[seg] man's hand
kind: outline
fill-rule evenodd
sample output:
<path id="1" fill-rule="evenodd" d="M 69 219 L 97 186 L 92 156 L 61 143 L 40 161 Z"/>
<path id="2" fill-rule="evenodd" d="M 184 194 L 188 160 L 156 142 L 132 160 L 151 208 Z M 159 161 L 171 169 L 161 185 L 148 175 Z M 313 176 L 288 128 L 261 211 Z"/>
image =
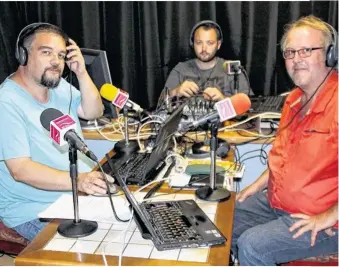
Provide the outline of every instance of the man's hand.
<path id="1" fill-rule="evenodd" d="M 300 218 L 300 220 L 294 223 L 289 229 L 290 233 L 297 229 L 299 230 L 293 236 L 294 240 L 304 233 L 308 231 L 312 231 L 311 236 L 311 246 L 315 246 L 316 237 L 318 232 L 324 230 L 330 236 L 336 235 L 331 229 L 336 223 L 338 219 L 337 204 L 335 207 L 328 210 L 315 216 L 311 216 L 299 213 L 289 215 L 293 218 Z"/>
<path id="2" fill-rule="evenodd" d="M 190 97 L 198 93 L 199 89 L 198 85 L 195 82 L 191 81 L 184 81 L 179 87 L 175 89 L 175 95 L 179 97 L 183 96 L 186 97 Z"/>
<path id="3" fill-rule="evenodd" d="M 217 88 L 213 87 L 209 87 L 204 90 L 203 95 L 206 100 L 219 101 L 225 98 L 225 97 Z"/>
<path id="4" fill-rule="evenodd" d="M 83 173 L 79 173 L 78 178 L 78 190 L 84 192 L 88 194 L 95 194 L 93 193 L 106 194 L 107 192 L 107 187 L 102 174 L 101 172 L 93 171 L 95 172 Z M 111 176 L 107 175 L 108 182 L 112 183 L 115 181 L 114 180 Z"/>
<path id="5" fill-rule="evenodd" d="M 66 63 L 69 68 L 78 76 L 80 76 L 86 73 L 87 73 L 86 67 L 85 65 L 85 61 L 79 47 L 77 45 L 73 40 L 69 38 L 70 45 L 66 47 L 67 51 L 68 51 L 66 57 Z"/>
<path id="6" fill-rule="evenodd" d="M 258 192 L 261 189 L 254 183 L 241 190 L 241 192 L 236 195 L 236 201 L 243 202 L 244 200 Z"/>

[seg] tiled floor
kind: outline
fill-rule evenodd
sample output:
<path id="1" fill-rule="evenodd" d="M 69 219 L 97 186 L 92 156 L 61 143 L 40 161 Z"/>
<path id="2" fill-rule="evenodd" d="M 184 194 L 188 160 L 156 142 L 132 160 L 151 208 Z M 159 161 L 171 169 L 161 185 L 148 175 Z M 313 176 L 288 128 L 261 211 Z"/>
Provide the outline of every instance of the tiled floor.
<path id="1" fill-rule="evenodd" d="M 165 251 L 158 251 L 150 240 L 143 239 L 134 221 L 132 221 L 126 232 L 125 230 L 128 224 L 119 222 L 111 224 L 107 223 L 99 223 L 98 230 L 93 234 L 86 237 L 74 239 L 62 237 L 57 233 L 51 241 L 45 246 L 44 250 L 65 251 L 87 253 L 91 254 L 120 255 L 125 240 L 123 256 L 134 257 L 160 259 L 166 259 L 184 261 L 206 262 L 209 254 L 209 248 L 204 248 L 180 249 Z M 217 204 L 213 203 L 196 200 L 197 203 L 213 222 L 214 221 Z M 172 196 L 166 195 L 166 201 L 170 198 L 175 200 L 188 199 L 195 199 L 194 195 L 179 194 Z M 153 200 L 161 201 L 164 196 L 157 197 Z"/>
<path id="2" fill-rule="evenodd" d="M 14 260 L 13 258 L 6 255 L 4 255 L 0 257 L 0 266 L 14 266 Z"/>

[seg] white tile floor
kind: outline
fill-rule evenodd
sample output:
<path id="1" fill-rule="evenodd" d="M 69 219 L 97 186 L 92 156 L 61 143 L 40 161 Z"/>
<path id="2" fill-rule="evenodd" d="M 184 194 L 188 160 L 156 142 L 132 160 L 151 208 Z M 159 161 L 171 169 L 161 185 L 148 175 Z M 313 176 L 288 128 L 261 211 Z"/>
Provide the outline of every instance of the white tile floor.
<path id="1" fill-rule="evenodd" d="M 56 234 L 52 240 L 45 246 L 44 250 L 67 251 L 94 254 L 102 254 L 104 249 L 106 255 L 112 255 L 116 256 L 120 255 L 125 238 L 125 248 L 122 256 L 161 259 L 202 262 L 206 262 L 209 254 L 209 248 L 185 249 L 180 249 L 165 251 L 158 251 L 150 240 L 143 239 L 134 221 L 132 221 L 127 231 L 125 232 L 128 223 L 116 223 L 112 224 L 104 223 L 99 223 L 98 230 L 93 234 L 86 237 L 75 239 L 66 238 Z M 213 222 L 214 221 L 217 205 L 216 203 L 197 201 L 198 204 Z M 192 195 L 182 194 L 176 194 L 175 196 L 171 195 L 166 195 L 166 200 L 169 198 L 177 200 L 186 199 L 192 199 Z M 165 198 L 164 196 L 153 199 L 157 201 L 162 200 L 159 198 Z"/>
<path id="2" fill-rule="evenodd" d="M 14 266 L 14 260 L 13 258 L 6 255 L 4 255 L 0 257 L 0 266 Z"/>

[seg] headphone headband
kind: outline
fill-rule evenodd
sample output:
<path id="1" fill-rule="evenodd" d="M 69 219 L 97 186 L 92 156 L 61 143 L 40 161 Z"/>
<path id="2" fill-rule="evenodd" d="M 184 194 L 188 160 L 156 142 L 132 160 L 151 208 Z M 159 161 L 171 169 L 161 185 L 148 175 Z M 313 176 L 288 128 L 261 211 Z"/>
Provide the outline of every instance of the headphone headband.
<path id="1" fill-rule="evenodd" d="M 59 29 L 62 34 L 64 38 L 68 39 L 67 35 L 62 31 L 59 27 L 49 23 L 41 22 L 37 22 L 28 25 L 23 28 L 20 32 L 17 38 L 16 43 L 15 52 L 15 56 L 21 66 L 22 64 L 23 66 L 27 64 L 28 52 L 26 48 L 23 45 L 24 40 L 29 36 L 34 33 L 37 29 L 41 27 L 46 26 L 54 27 L 55 29 Z"/>
<path id="2" fill-rule="evenodd" d="M 217 23 L 211 20 L 203 20 L 194 25 L 190 33 L 190 38 L 189 43 L 190 41 L 190 46 L 193 47 L 194 43 L 194 34 L 197 28 L 199 28 L 199 27 L 207 24 L 211 24 L 215 26 L 216 28 L 217 34 L 219 38 L 217 39 L 221 41 L 222 44 L 223 40 L 223 36 L 221 28 Z"/>

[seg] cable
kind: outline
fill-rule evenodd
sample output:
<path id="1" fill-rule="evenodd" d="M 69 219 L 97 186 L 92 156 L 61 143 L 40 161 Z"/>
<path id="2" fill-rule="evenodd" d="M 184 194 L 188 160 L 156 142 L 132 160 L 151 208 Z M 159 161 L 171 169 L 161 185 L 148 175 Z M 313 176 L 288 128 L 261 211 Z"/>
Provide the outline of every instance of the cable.
<path id="1" fill-rule="evenodd" d="M 117 215 L 114 205 L 112 200 L 110 191 L 109 186 L 109 184 L 106 173 L 103 170 L 99 162 L 100 161 L 96 161 L 97 164 L 104 177 L 105 183 L 107 187 L 107 195 L 110 201 L 111 206 L 113 213 L 114 216 L 117 221 L 124 222 L 128 222 L 128 220 L 124 220 L 119 218 Z M 107 156 L 109 154 L 106 154 L 106 158 Z"/>

